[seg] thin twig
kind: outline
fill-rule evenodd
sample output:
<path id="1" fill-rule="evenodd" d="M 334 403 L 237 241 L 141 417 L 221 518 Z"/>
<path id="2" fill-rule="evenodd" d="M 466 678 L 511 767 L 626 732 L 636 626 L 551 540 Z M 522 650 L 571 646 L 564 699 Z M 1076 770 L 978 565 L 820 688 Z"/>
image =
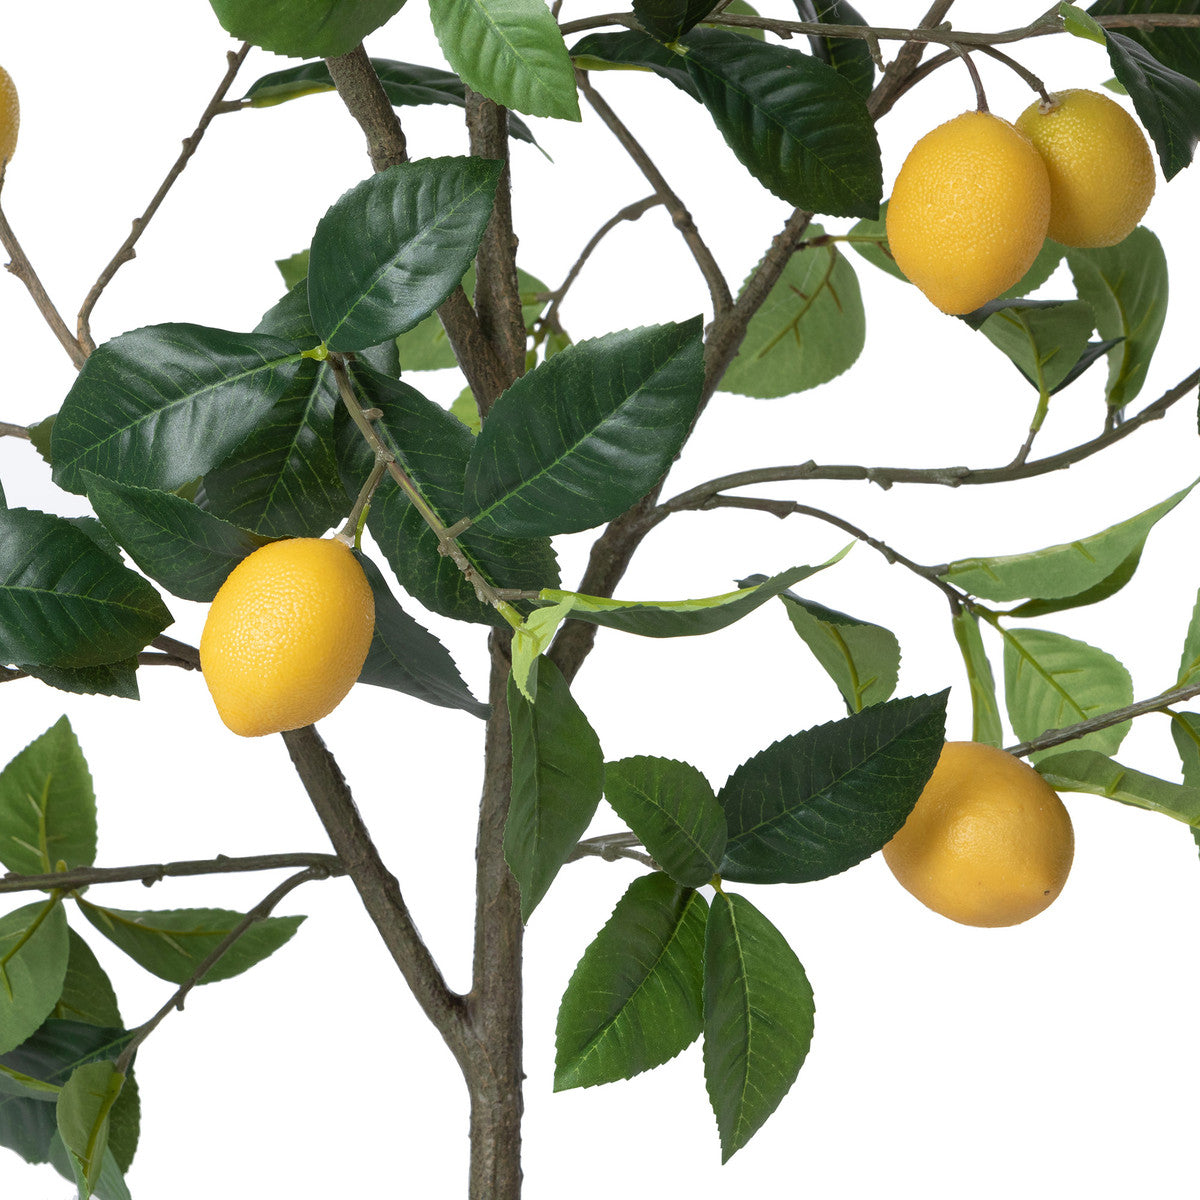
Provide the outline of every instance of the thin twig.
<path id="1" fill-rule="evenodd" d="M 597 836 L 580 841 L 568 855 L 565 862 L 578 861 L 586 857 L 599 857 L 606 861 L 616 861 L 623 858 L 637 861 L 652 869 L 659 869 L 658 865 L 650 855 L 637 848 L 641 844 L 634 833 L 624 832 Z"/>
<path id="2" fill-rule="evenodd" d="M 994 47 L 978 47 L 981 52 L 1004 64 L 1021 77 L 1035 91 L 1039 94 L 1043 103 L 1050 106 L 1053 102 L 1042 79 L 1015 59 Z"/>
<path id="3" fill-rule="evenodd" d="M 11 423 L 0 421 L 0 437 L 7 436 L 26 440 L 30 440 L 30 434 L 28 429 L 23 426 Z"/>
<path id="4" fill-rule="evenodd" d="M 142 215 L 133 221 L 130 234 L 104 269 L 88 293 L 80 309 L 77 320 L 78 341 L 89 354 L 95 347 L 90 328 L 91 314 L 101 295 L 122 265 L 135 257 L 137 243 L 168 193 L 187 165 L 203 137 L 209 125 L 216 115 L 250 48 L 248 42 L 227 55 L 227 70 L 220 84 L 205 109 L 195 130 L 183 143 L 183 149 Z"/>

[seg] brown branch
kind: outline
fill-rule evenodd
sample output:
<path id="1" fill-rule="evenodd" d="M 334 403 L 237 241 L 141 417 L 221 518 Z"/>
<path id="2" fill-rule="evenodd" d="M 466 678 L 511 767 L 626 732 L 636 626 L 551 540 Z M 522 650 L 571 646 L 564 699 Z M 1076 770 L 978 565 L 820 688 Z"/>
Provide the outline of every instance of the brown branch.
<path id="1" fill-rule="evenodd" d="M 20 439 L 29 440 L 30 436 L 29 430 L 23 426 L 11 423 L 0 421 L 0 437 L 8 436 Z"/>
<path id="2" fill-rule="evenodd" d="M 868 110 L 873 119 L 877 120 L 886 113 L 907 88 L 916 71 L 925 47 L 925 42 L 915 39 L 908 39 L 885 69 L 868 99 Z M 919 24 L 919 29 L 924 30 L 940 26 L 953 4 L 953 0 L 935 0 Z"/>
<path id="3" fill-rule="evenodd" d="M 182 151 L 141 216 L 133 220 L 131 232 L 90 289 L 79 311 L 77 322 L 78 342 L 89 353 L 95 348 L 90 329 L 90 319 L 96 303 L 121 266 L 135 257 L 137 243 L 174 184 L 180 176 L 198 147 L 210 123 L 216 116 L 250 48 L 248 41 L 236 51 L 228 53 L 226 73 L 203 113 L 196 128 L 190 136 L 184 139 Z"/>

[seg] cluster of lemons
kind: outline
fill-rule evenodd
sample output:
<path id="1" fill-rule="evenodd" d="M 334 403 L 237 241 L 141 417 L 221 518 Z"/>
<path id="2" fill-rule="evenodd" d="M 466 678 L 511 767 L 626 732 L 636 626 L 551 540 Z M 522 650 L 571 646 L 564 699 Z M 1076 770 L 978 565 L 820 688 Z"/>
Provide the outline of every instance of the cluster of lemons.
<path id="1" fill-rule="evenodd" d="M 1141 129 L 1120 105 L 1098 92 L 1072 88 L 1030 105 L 1013 124 L 985 111 L 965 112 L 928 133 L 912 148 L 897 177 L 887 212 L 888 245 L 900 269 L 942 311 L 952 314 L 971 312 L 1016 285 L 1032 264 L 1047 237 L 1069 247 L 1103 247 L 1119 243 L 1139 224 L 1156 188 L 1153 158 Z"/>

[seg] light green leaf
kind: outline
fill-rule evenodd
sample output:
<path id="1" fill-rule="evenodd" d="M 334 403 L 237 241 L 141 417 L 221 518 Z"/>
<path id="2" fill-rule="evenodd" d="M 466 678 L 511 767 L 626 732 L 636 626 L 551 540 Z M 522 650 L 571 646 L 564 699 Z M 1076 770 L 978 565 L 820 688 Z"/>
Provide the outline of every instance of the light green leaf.
<path id="1" fill-rule="evenodd" d="M 1189 825 L 1200 824 L 1200 787 L 1174 783 L 1131 769 L 1094 750 L 1072 750 L 1064 752 L 1056 748 L 1038 761 L 1037 770 L 1055 790 L 1084 792 L 1119 801 L 1125 804 L 1170 816 Z"/>
<path id="2" fill-rule="evenodd" d="M 512 676 L 519 690 L 531 704 L 536 701 L 537 674 L 534 668 L 539 657 L 549 646 L 559 626 L 571 611 L 573 601 L 569 598 L 549 607 L 536 609 L 528 615 L 512 637 Z"/>
<path id="3" fill-rule="evenodd" d="M 659 872 L 634 879 L 614 910 L 612 916 L 585 952 L 569 982 L 557 1015 L 555 1091 L 627 1079 L 668 1061 L 692 1043 L 701 1033 L 703 972 L 706 904 L 696 891 L 681 887 Z"/>
<path id="4" fill-rule="evenodd" d="M 57 1099 L 56 1114 L 59 1133 L 68 1151 L 80 1200 L 89 1200 L 98 1183 L 108 1144 L 110 1114 L 125 1082 L 125 1075 L 108 1062 L 96 1062 L 78 1068 L 63 1087 Z"/>
<path id="5" fill-rule="evenodd" d="M 0 1054 L 5 1054 L 20 1045 L 36 1031 L 53 1009 L 61 992 L 67 969 L 69 951 L 67 922 L 58 897 L 17 908 L 0 919 Z"/>
<path id="6" fill-rule="evenodd" d="M 1086 349 L 1096 318 L 1087 302 L 1076 300 L 1058 303 L 1034 301 L 1010 301 L 993 311 L 980 326 L 980 331 L 1010 359 L 1017 368 L 1042 396 L 1048 396 L 1058 388 L 1073 370 Z"/>
<path id="7" fill-rule="evenodd" d="M 221 24 L 235 38 L 288 57 L 337 57 L 352 51 L 366 36 L 387 22 L 403 5 L 406 0 L 209 0 Z"/>
<path id="8" fill-rule="evenodd" d="M 1000 747 L 1003 741 L 1003 730 L 992 668 L 983 644 L 978 618 L 968 609 L 962 608 L 953 616 L 953 630 L 965 665 L 972 698 L 972 741 Z"/>
<path id="9" fill-rule="evenodd" d="M 1005 693 L 1010 724 L 1021 741 L 1031 740 L 1048 731 L 1068 727 L 1098 715 L 1108 713 L 1133 704 L 1133 688 L 1129 673 L 1119 661 L 1101 649 L 1057 633 L 1033 629 L 1004 630 Z M 1130 728 L 1128 721 L 1086 734 L 1072 745 L 1109 754 L 1115 752 Z M 1030 757 L 1034 762 L 1056 751 L 1048 749 Z"/>
<path id="10" fill-rule="evenodd" d="M 1200 680 L 1200 593 L 1198 593 L 1196 602 L 1184 641 L 1176 687 L 1186 687 Z"/>
<path id="11" fill-rule="evenodd" d="M 1172 737 L 1180 756 L 1184 783 L 1195 788 L 1200 788 L 1200 713 L 1170 711 Z"/>
<path id="12" fill-rule="evenodd" d="M 1063 0 L 1058 9 L 1065 30 L 1074 36 L 1104 45 L 1107 43 L 1104 29 L 1089 13 L 1077 6 Z"/>
<path id="13" fill-rule="evenodd" d="M 858 359 L 865 341 L 865 318 L 858 281 L 851 265 L 833 244 L 809 247 L 792 255 L 771 292 L 751 320 L 739 350 L 719 384 L 720 390 L 758 398 L 772 398 L 794 394 L 819 386 L 847 370 Z M 817 238 L 825 233 L 819 225 L 810 225 L 806 237 Z"/>

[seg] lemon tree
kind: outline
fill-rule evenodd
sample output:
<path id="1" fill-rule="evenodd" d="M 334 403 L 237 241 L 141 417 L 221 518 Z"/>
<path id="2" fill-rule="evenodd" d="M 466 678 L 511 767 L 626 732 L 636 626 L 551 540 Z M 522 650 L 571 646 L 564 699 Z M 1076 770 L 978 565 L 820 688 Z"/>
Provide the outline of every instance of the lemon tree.
<path id="1" fill-rule="evenodd" d="M 67 716 L 9 748 L 0 777 L 0 1028 L 0 1145 L 105 1200 L 133 1195 L 143 1113 L 170 1111 L 171 1099 L 137 1083 L 139 1064 L 175 1054 L 183 1077 L 213 1056 L 160 1039 L 194 989 L 245 975 L 311 980 L 300 916 L 276 913 L 302 884 L 346 876 L 413 999 L 401 1041 L 429 1022 L 462 1075 L 471 1118 L 464 1182 L 474 1200 L 561 1188 L 521 1162 L 523 1094 L 624 1082 L 690 1054 L 716 1161 L 738 1158 L 790 1099 L 814 1044 L 833 1062 L 842 1045 L 815 1020 L 823 985 L 789 916 L 797 894 L 878 858 L 934 913 L 970 927 L 1024 924 L 1060 895 L 1074 856 L 1070 792 L 1142 809 L 1192 846 L 1200 821 L 1200 618 L 1178 621 L 1173 660 L 1152 686 L 1120 661 L 1115 628 L 1078 617 L 1133 584 L 1149 544 L 1190 518 L 1193 475 L 1101 519 L 1114 484 L 1039 520 L 954 538 L 949 520 L 865 518 L 838 486 L 944 487 L 943 515 L 982 486 L 1000 492 L 1081 463 L 1110 463 L 1160 417 L 1177 423 L 1198 377 L 1162 378 L 1169 270 L 1188 250 L 1153 233 L 1155 180 L 1184 173 L 1200 137 L 1200 15 L 1191 4 L 1063 4 L 1027 28 L 959 29 L 942 2 L 908 28 L 839 0 L 779 6 L 636 0 L 630 12 L 586 17 L 536 0 L 430 1 L 426 63 L 390 57 L 394 45 L 421 45 L 418 6 L 386 0 L 214 0 L 204 18 L 242 43 L 164 183 L 67 322 L 53 250 L 22 241 L 17 214 L 45 201 L 16 149 L 17 93 L 0 68 L 0 240 L 12 261 L 4 312 L 29 300 L 46 344 L 5 347 L 38 365 L 37 419 L 0 422 L 23 467 L 0 480 L 0 682 L 8 696 L 60 696 L 64 711 L 124 704 L 129 775 L 140 769 L 137 700 L 151 669 L 180 677 L 203 701 L 204 722 L 180 722 L 178 759 L 245 808 L 272 792 L 187 746 L 217 736 L 257 769 L 293 773 L 329 846 L 295 854 L 289 828 L 267 852 L 193 812 L 199 858 L 127 867 L 99 833 L 121 796 Z M 219 319 L 147 292 L 124 327 L 104 316 L 122 268 L 165 252 L 145 232 L 179 178 L 206 170 L 201 152 L 235 122 L 255 141 L 254 168 L 221 184 L 264 220 L 307 171 L 320 203 L 277 251 L 171 259 L 188 283 L 216 274 L 229 305 Z M 950 341 L 973 346 L 971 376 L 953 384 L 966 462 L 984 375 L 1033 412 L 985 467 L 928 465 L 939 426 L 931 365 Z M 877 433 L 846 402 L 874 340 L 898 332 L 905 354 L 887 397 L 900 416 L 878 465 L 812 457 L 819 426 L 868 445 Z M 551 1068 L 526 1071 L 523 989 L 525 932 L 553 929 L 561 976 Z M 597 169 L 570 194 L 535 157 L 569 154 L 602 129 L 649 194 L 627 196 L 621 172 Z M 706 665 L 722 631 L 759 627 L 770 648 L 686 687 L 664 667 L 676 638 Z M 322 1076 L 308 1103 L 401 1090 L 314 1038 L 303 1053 Z M 397 853 L 378 810 L 356 802 L 358 755 L 386 777 L 404 831 L 440 813 L 446 831 Z M 468 808 L 450 786 L 412 787 L 418 759 L 479 763 L 475 853 L 447 832 Z M 587 309 L 578 300 L 618 239 L 657 220 L 660 231 L 625 260 L 621 303 Z M 758 729 L 740 706 L 779 673 L 823 714 Z M 206 876 L 202 903 L 144 908 L 109 899 L 109 885 Z M 685 758 L 661 728 L 674 708 L 699 701 L 723 713 L 720 738 Z M 884 564 L 934 601 L 951 669 L 891 599 Z M 410 898 L 404 856 L 472 860 L 471 885 Z M 464 918 L 471 966 L 449 971 L 413 915 L 436 909 Z M 962 94 L 908 136 L 881 120 L 953 73 Z M 590 857 L 605 923 L 561 903 L 565 872 Z M 1122 749 L 1133 724 L 1168 713 L 1174 743 L 1156 758 Z M 610 658 L 625 690 L 613 715 L 576 678 Z M 220 876 L 289 871 L 256 902 L 229 899 Z M 1043 431 L 1064 389 L 1092 424 L 1076 439 Z M 660 574 L 657 549 L 708 521 L 684 571 Z M 773 228 L 708 204 L 726 181 L 772 216 Z M 769 545 L 735 531 L 758 514 L 787 520 Z M 715 236 L 720 225 L 756 239 L 742 260 Z M 548 227 L 563 261 L 524 262 Z M 725 405 L 756 435 L 712 434 Z M 344 168 L 347 127 L 365 135 L 367 156 Z M 304 123 L 304 156 L 281 151 L 291 119 Z M 637 711 L 636 746 L 614 733 L 613 718 Z M 72 376 L 58 389 L 45 363 L 65 350 Z M 222 1174 L 208 1157 L 188 1164 L 210 1190 Z M 384 1027 L 376 997 L 354 1019 Z M 719 469 L 694 469 L 707 437 Z M 427 705 L 443 725 L 413 737 Z M 388 1168 L 400 1187 L 412 1148 Z M 32 474 L 52 499 L 28 502 Z M 1181 559 L 1176 593 L 1196 585 Z M 152 978 L 126 990 L 126 966 Z"/>

